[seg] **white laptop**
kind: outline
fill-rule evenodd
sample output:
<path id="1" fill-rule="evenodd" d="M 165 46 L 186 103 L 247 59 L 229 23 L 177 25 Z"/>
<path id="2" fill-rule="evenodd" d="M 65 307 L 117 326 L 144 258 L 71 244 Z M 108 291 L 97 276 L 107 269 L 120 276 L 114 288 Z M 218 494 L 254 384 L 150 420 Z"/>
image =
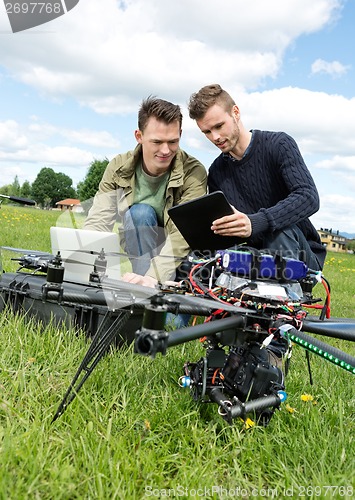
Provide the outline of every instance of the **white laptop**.
<path id="1" fill-rule="evenodd" d="M 79 283 L 88 283 L 90 274 L 94 269 L 94 262 L 97 257 L 99 252 L 103 249 L 106 255 L 107 264 L 106 275 L 112 279 L 120 279 L 121 275 L 120 266 L 121 262 L 120 255 L 111 255 L 119 253 L 120 249 L 118 234 L 111 232 L 104 232 L 81 229 L 68 228 L 64 227 L 50 227 L 50 233 L 52 253 L 55 256 L 59 251 L 63 261 L 64 270 L 64 280 Z"/>

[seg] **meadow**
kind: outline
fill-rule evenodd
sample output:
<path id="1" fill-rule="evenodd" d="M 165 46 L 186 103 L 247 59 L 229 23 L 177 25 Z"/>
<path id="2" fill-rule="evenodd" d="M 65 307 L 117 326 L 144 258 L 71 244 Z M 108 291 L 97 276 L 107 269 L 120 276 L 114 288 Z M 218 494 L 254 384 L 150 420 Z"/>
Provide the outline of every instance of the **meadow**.
<path id="1" fill-rule="evenodd" d="M 52 418 L 88 347 L 88 342 L 83 333 L 50 324 L 40 326 L 32 319 L 13 315 L 7 311 L 0 314 L 0 499 L 133 499 L 170 497 L 187 498 L 355 498 L 355 393 L 353 375 L 311 354 L 313 382 L 311 386 L 304 350 L 295 345 L 286 385 L 288 400 L 274 416 L 268 427 L 253 426 L 247 429 L 242 421 L 236 420 L 231 427 L 218 415 L 216 405 L 196 404 L 187 390 L 179 387 L 178 382 L 185 360 L 197 361 L 205 352 L 197 341 L 170 349 L 165 357 L 147 358 L 134 354 L 132 345 L 112 350 L 102 359 L 73 402 L 59 419 L 52 423 Z M 3 205 L 0 211 L 0 245 L 46 251 L 50 250 L 49 227 L 71 221 L 54 211 L 46 211 Z M 332 316 L 355 317 L 355 255 L 329 253 L 324 270 L 332 291 Z M 2 250 L 3 269 L 8 272 L 16 270 L 17 263 L 11 260 L 13 253 Z M 355 356 L 355 343 L 321 338 Z M 321 284 L 316 286 L 315 296 L 325 297 Z"/>

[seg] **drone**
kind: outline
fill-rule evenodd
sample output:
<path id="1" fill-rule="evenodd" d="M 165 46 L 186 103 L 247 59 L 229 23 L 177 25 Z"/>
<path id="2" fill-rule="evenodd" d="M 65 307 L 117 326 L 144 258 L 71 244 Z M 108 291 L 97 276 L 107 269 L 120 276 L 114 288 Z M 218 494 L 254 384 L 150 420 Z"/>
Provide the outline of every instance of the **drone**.
<path id="1" fill-rule="evenodd" d="M 178 385 L 189 389 L 193 400 L 197 402 L 217 404 L 219 416 L 231 425 L 236 418 L 244 420 L 250 417 L 262 426 L 267 426 L 275 412 L 287 398 L 286 383 L 293 346 L 298 345 L 305 350 L 309 366 L 309 353 L 315 354 L 349 373 L 355 374 L 355 357 L 319 339 L 317 335 L 355 341 L 355 319 L 330 318 L 330 284 L 320 271 L 310 270 L 301 260 L 286 258 L 276 253 L 270 254 L 242 245 L 210 252 L 193 251 L 179 266 L 182 278 L 179 282 L 159 283 L 156 288 L 144 287 L 108 277 L 105 248 L 98 252 L 82 251 L 96 256 L 86 281 L 65 280 L 65 265 L 74 261 L 43 252 L 12 248 L 23 255 L 15 259 L 20 265 L 15 273 L 3 273 L 0 282 L 0 312 L 8 308 L 17 314 L 26 313 L 46 323 L 54 319 L 57 323 L 83 330 L 89 338 L 89 346 L 52 420 L 56 420 L 74 399 L 99 362 L 112 346 L 118 347 L 133 343 L 135 354 L 154 358 L 159 354 L 164 356 L 171 347 L 198 340 L 204 348 L 204 355 L 196 361 L 185 361 Z M 167 313 L 197 316 L 199 323 L 170 331 L 167 321 Z M 316 283 L 321 283 L 325 291 L 325 299 L 314 297 L 313 290 Z M 319 310 L 318 316 L 309 315 L 309 310 Z"/>
<path id="2" fill-rule="evenodd" d="M 231 425 L 236 417 L 245 420 L 250 417 L 262 426 L 267 426 L 275 412 L 287 398 L 286 381 L 292 349 L 295 344 L 350 373 L 355 374 L 355 358 L 315 337 L 320 335 L 355 341 L 355 321 L 348 319 L 330 319 L 330 286 L 322 273 L 309 270 L 302 261 L 262 253 L 252 248 L 238 247 L 216 251 L 212 257 L 194 251 L 184 262 L 186 277 L 178 283 L 160 284 L 154 289 L 107 278 L 105 270 L 105 251 L 98 252 L 87 283 L 68 282 L 64 280 L 65 265 L 59 253 L 55 256 L 40 252 L 26 253 L 18 259 L 19 267 L 15 273 L 4 273 L 0 282 L 0 311 L 8 306 L 16 313 L 28 312 L 47 323 L 54 316 L 58 323 L 70 324 L 85 331 L 90 339 L 90 345 L 53 418 L 53 422 L 63 413 L 110 347 L 133 343 L 135 354 L 155 358 L 158 354 L 165 355 L 171 347 L 200 339 L 205 354 L 197 361 L 185 361 L 178 385 L 189 389 L 194 401 L 217 404 L 219 415 Z M 170 331 L 166 321 L 168 313 L 193 315 L 200 318 L 201 323 Z M 323 284 L 326 294 L 325 300 L 312 297 L 313 286 L 318 282 Z M 308 309 L 319 309 L 320 316 L 308 316 Z"/>
<path id="3" fill-rule="evenodd" d="M 258 424 L 267 425 L 275 411 L 287 397 L 285 379 L 288 372 L 292 346 L 296 344 L 349 372 L 355 374 L 355 358 L 340 350 L 304 332 L 355 341 L 355 325 L 349 321 L 330 320 L 330 285 L 320 272 L 309 271 L 303 262 L 262 253 L 254 249 L 238 247 L 217 252 L 212 259 L 193 259 L 188 281 L 191 297 L 188 301 L 200 306 L 199 314 L 205 316 L 205 321 L 201 324 L 169 333 L 164 330 L 163 311 L 169 310 L 169 302 L 176 300 L 180 305 L 187 301 L 164 295 L 155 298 L 145 312 L 141 329 L 136 333 L 135 351 L 140 354 L 155 357 L 157 353 L 165 355 L 168 348 L 196 339 L 201 339 L 206 353 L 197 361 L 184 363 L 184 374 L 180 378 L 180 386 L 189 388 L 195 401 L 217 403 L 219 414 L 230 424 L 236 418 L 245 419 L 252 414 Z M 323 305 L 319 305 L 320 299 L 312 297 L 312 288 L 317 281 L 323 283 L 327 294 Z M 320 317 L 308 319 L 307 308 L 318 308 L 321 312 Z"/>

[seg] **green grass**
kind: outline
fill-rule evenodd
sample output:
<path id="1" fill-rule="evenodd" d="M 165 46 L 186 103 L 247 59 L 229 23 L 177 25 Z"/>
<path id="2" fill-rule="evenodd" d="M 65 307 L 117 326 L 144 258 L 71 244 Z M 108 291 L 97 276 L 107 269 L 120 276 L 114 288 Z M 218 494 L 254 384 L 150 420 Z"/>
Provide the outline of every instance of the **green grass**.
<path id="1" fill-rule="evenodd" d="M 267 428 L 254 427 L 246 431 L 241 420 L 229 426 L 218 416 L 216 405 L 195 404 L 187 390 L 177 385 L 184 361 L 196 361 L 204 352 L 198 342 L 171 348 L 165 357 L 159 356 L 154 360 L 135 355 L 131 346 L 112 351 L 101 361 L 66 412 L 52 424 L 51 420 L 88 347 L 85 335 L 54 325 L 40 326 L 28 318 L 16 317 L 7 312 L 0 315 L 0 499 L 131 499 L 169 497 L 245 498 L 286 497 L 352 498 L 355 494 L 354 456 L 355 452 L 355 400 L 354 379 L 350 374 L 316 357 L 311 357 L 314 385 L 310 386 L 304 350 L 295 346 L 287 385 L 289 412 L 285 405 L 275 414 Z M 49 227 L 57 222 L 59 213 L 2 206 L 0 212 L 1 244 L 46 251 L 50 250 Z M 332 314 L 354 318 L 354 291 L 355 255 L 329 254 L 324 272 L 332 287 Z M 355 356 L 354 343 L 333 339 L 327 340 Z M 3 262 L 6 272 L 16 268 L 9 252 L 3 252 Z M 302 402 L 301 394 L 312 394 L 313 401 Z M 324 296 L 322 285 L 316 285 L 319 295 Z"/>

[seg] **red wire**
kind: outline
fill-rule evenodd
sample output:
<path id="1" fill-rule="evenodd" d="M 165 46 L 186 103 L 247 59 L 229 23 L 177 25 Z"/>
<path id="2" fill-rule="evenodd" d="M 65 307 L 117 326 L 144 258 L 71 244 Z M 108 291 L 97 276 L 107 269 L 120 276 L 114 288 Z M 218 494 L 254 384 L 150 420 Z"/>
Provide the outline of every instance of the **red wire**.
<path id="1" fill-rule="evenodd" d="M 218 367 L 214 372 L 213 374 L 212 381 L 211 381 L 213 385 L 215 384 L 215 380 L 217 376 L 217 375 L 220 370 Z"/>
<path id="2" fill-rule="evenodd" d="M 331 316 L 330 299 L 331 299 L 330 292 L 329 288 L 325 280 L 322 277 L 322 283 L 324 288 L 326 292 L 326 296 L 325 303 L 324 305 L 316 304 L 310 305 L 304 304 L 304 308 L 323 309 L 325 306 L 326 313 L 326 317 L 328 320 Z"/>
<path id="3" fill-rule="evenodd" d="M 189 277 L 190 281 L 195 289 L 199 292 L 199 293 L 204 294 L 203 290 L 197 285 L 193 278 L 193 274 L 197 268 L 198 270 L 199 266 L 200 268 L 202 264 L 200 263 L 201 264 L 196 264 L 190 271 Z"/>
<path id="4" fill-rule="evenodd" d="M 325 280 L 322 277 L 322 283 L 326 291 L 326 299 L 325 303 L 326 309 L 326 318 L 329 319 L 331 315 L 330 304 L 330 291 L 328 286 Z"/>

